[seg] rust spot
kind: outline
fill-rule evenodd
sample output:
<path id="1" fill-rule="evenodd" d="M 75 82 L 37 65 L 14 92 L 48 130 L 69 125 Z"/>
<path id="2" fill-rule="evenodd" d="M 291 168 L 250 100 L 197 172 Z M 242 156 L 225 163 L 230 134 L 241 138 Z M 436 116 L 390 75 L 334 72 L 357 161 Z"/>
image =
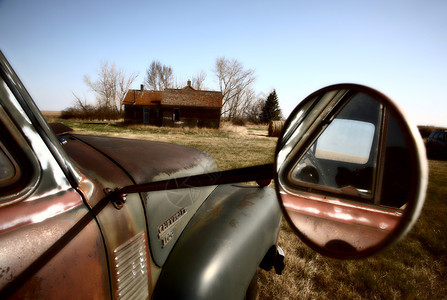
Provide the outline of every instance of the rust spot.
<path id="1" fill-rule="evenodd" d="M 218 207 L 216 207 L 213 211 L 213 213 L 216 218 L 219 217 L 220 213 L 220 212 L 222 209 L 222 207 L 220 206 Z"/>
<path id="2" fill-rule="evenodd" d="M 238 207 L 239 209 L 246 208 L 244 207 L 249 207 L 254 205 L 254 203 L 245 199 L 243 199 L 239 202 Z"/>
<path id="3" fill-rule="evenodd" d="M 231 227 L 236 228 L 237 228 L 239 222 L 237 220 L 233 219 L 232 219 L 229 224 L 230 224 Z"/>
<path id="4" fill-rule="evenodd" d="M 250 199 L 257 198 L 258 196 L 258 194 L 256 193 L 252 193 L 245 195 L 244 199 Z"/>
<path id="5" fill-rule="evenodd" d="M 8 272 L 9 274 L 10 268 L 11 267 L 4 268 L 0 267 L 0 279 L 7 275 Z"/>
<path id="6" fill-rule="evenodd" d="M 219 217 L 222 210 L 223 209 L 221 205 L 219 205 L 209 212 L 201 217 L 199 223 L 198 221 L 197 226 L 205 226 L 212 223 L 213 221 Z"/>

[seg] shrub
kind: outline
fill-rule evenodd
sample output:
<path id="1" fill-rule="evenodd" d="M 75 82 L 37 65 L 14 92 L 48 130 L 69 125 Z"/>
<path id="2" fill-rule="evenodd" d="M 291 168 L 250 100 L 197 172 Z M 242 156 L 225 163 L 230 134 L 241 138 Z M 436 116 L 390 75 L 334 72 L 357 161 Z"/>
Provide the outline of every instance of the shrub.
<path id="1" fill-rule="evenodd" d="M 236 117 L 231 120 L 231 122 L 232 124 L 238 126 L 246 126 L 247 120 L 244 118 L 240 117 Z"/>
<path id="2" fill-rule="evenodd" d="M 121 119 L 124 114 L 106 107 L 96 107 L 88 105 L 81 108 L 74 107 L 70 107 L 61 112 L 61 119 L 74 119 L 95 120 L 114 120 Z"/>

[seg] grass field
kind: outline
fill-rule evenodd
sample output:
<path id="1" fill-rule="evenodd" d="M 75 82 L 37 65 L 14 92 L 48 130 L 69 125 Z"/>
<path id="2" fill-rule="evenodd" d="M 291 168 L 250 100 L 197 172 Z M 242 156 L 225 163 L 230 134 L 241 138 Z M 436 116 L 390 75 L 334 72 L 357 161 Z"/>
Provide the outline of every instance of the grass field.
<path id="1" fill-rule="evenodd" d="M 272 272 L 261 271 L 259 275 L 259 299 L 447 299 L 447 161 L 429 161 L 430 170 L 429 185 L 424 210 L 416 225 L 406 238 L 376 256 L 359 261 L 330 259 L 322 256 L 311 250 L 298 239 L 287 224 L 283 221 L 279 243 L 286 253 L 286 268 L 281 276 Z M 241 128 L 228 126 L 222 130 L 163 128 L 144 126 L 123 127 L 118 123 L 108 123 L 104 122 L 90 123 L 71 121 L 63 121 L 78 133 L 126 137 L 171 142 L 193 147 L 206 151 L 214 157 L 221 170 L 266 163 L 273 161 L 276 139 L 267 137 L 265 128 Z"/>

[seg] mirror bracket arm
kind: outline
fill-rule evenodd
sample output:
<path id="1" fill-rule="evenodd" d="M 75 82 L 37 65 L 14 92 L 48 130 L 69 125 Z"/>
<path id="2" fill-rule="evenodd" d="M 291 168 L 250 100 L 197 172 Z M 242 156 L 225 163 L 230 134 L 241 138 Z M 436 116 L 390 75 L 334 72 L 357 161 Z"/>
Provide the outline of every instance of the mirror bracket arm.
<path id="1" fill-rule="evenodd" d="M 200 187 L 216 185 L 237 183 L 254 181 L 262 188 L 269 185 L 274 176 L 274 169 L 273 164 L 262 165 L 210 173 L 190 176 L 140 184 L 131 185 L 120 188 L 118 187 L 114 189 L 105 187 L 104 192 L 116 209 L 121 209 L 125 204 L 127 194 L 165 190 Z"/>

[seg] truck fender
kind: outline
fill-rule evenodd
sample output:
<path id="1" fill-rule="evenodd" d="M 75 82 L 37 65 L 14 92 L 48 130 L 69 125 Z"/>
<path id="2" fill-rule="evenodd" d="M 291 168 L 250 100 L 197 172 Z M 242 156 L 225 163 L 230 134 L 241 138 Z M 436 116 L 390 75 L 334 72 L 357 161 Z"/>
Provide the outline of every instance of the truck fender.
<path id="1" fill-rule="evenodd" d="M 218 186 L 195 214 L 181 235 L 169 256 L 163 268 L 151 298 L 155 299 L 242 299 L 258 267 L 266 254 L 272 246 L 276 244 L 281 220 L 281 213 L 274 189 L 234 184 Z"/>

